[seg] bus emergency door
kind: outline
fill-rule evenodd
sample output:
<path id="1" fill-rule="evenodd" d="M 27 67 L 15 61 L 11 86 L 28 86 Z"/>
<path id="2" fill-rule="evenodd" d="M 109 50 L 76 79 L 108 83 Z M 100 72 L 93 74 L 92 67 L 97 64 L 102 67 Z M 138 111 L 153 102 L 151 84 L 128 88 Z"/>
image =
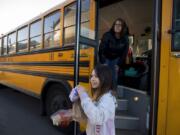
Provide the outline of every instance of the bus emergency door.
<path id="1" fill-rule="evenodd" d="M 167 103 L 167 118 L 166 125 L 167 123 L 166 135 L 172 134 L 175 135 L 179 135 L 180 133 L 180 127 L 179 129 L 180 121 L 180 78 L 180 1 L 178 0 L 169 0 L 171 3 L 171 8 L 168 9 L 171 14 L 170 15 L 169 24 L 170 22 L 170 29 L 169 33 L 170 39 L 169 50 L 169 70 L 169 85 Z"/>
<path id="2" fill-rule="evenodd" d="M 161 54 L 160 59 L 161 63 L 160 68 L 160 85 L 159 94 L 158 113 L 158 121 L 157 134 L 160 135 L 179 135 L 180 133 L 180 127 L 179 129 L 180 121 L 180 68 L 180 1 L 178 0 L 163 0 L 162 7 L 162 26 L 161 31 L 162 35 L 161 40 Z"/>

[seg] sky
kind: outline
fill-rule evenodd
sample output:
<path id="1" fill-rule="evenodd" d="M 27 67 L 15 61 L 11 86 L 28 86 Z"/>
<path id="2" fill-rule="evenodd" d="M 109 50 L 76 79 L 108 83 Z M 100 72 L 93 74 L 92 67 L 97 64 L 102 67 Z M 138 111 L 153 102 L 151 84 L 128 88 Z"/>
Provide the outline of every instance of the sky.
<path id="1" fill-rule="evenodd" d="M 61 3 L 65 1 L 66 0 L 0 0 L 0 35 L 3 34 L 5 34 L 11 30 L 28 21 L 42 13 L 46 11 L 54 6 Z"/>

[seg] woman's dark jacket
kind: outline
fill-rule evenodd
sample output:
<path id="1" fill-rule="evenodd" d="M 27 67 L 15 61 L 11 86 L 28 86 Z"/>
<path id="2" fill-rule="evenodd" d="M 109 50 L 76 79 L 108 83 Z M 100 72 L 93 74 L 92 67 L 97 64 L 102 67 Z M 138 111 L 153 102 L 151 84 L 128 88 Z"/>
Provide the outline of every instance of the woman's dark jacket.
<path id="1" fill-rule="evenodd" d="M 103 35 L 99 48 L 99 59 L 102 64 L 106 62 L 105 61 L 106 59 L 111 60 L 115 60 L 113 59 L 119 58 L 118 64 L 119 66 L 125 63 L 125 60 L 128 52 L 129 46 L 129 44 L 128 35 L 123 36 L 119 39 L 116 38 L 110 30 L 109 32 L 107 32 Z"/>

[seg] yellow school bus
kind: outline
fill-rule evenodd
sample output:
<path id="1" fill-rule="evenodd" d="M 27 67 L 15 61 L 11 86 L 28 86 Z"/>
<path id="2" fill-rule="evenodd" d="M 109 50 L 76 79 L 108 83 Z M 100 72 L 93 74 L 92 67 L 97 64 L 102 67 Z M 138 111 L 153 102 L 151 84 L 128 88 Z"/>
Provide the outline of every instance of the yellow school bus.
<path id="1" fill-rule="evenodd" d="M 89 76 L 94 67 L 98 62 L 98 49 L 99 43 L 104 32 L 108 31 L 111 27 L 114 20 L 120 17 L 125 20 L 129 28 L 130 33 L 129 38 L 129 45 L 133 53 L 133 62 L 128 62 L 121 68 L 122 72 L 117 90 L 118 98 L 118 107 L 116 111 L 115 123 L 116 127 L 116 134 L 157 135 L 180 135 L 180 104 L 180 37 L 180 2 L 177 0 L 108 0 L 68 0 L 63 3 L 58 5 L 7 33 L 0 37 L 0 83 L 40 99 L 41 101 L 41 113 L 49 115 L 59 109 L 67 109 L 72 107 L 68 97 L 70 90 L 79 83 L 85 86 L 88 90 L 90 89 L 89 80 Z M 69 132 L 71 127 L 67 127 Z"/>
<path id="2" fill-rule="evenodd" d="M 7 33 L 3 35 L 0 39 L 1 43 L 0 70 L 0 83 L 7 86 L 14 88 L 20 91 L 35 97 L 39 98 L 41 101 L 41 113 L 49 115 L 61 108 L 62 109 L 66 109 L 71 108 L 71 104 L 69 97 L 70 90 L 74 87 L 76 78 L 74 73 L 76 68 L 75 58 L 76 50 L 76 13 L 76 1 L 72 0 L 68 0 L 68 1 L 56 6 L 51 9 L 27 22 Z M 89 86 L 89 74 L 92 70 L 94 66 L 94 52 L 96 47 L 91 44 L 85 44 L 81 46 L 79 54 L 79 75 L 77 78 L 81 84 L 88 88 Z M 94 15 L 95 1 L 82 1 L 82 17 L 81 23 L 86 33 L 87 38 L 90 38 L 95 43 L 95 31 L 94 33 L 95 25 L 95 13 Z M 87 33 L 87 32 L 91 32 L 93 34 Z"/>

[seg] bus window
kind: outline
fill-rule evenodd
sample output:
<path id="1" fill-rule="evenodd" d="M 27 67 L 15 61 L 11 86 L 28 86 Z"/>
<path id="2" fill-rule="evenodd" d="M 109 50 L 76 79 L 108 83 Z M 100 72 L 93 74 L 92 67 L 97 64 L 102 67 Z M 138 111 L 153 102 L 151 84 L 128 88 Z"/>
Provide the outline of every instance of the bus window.
<path id="1" fill-rule="evenodd" d="M 173 27 L 173 31 L 175 31 L 175 35 L 174 33 L 173 37 L 174 35 L 173 40 L 173 45 L 172 49 L 175 51 L 180 51 L 180 8 L 177 7 L 180 7 L 180 1 L 176 0 L 174 2 L 174 17 L 173 21 L 174 19 Z"/>
<path id="2" fill-rule="evenodd" d="M 45 16 L 44 25 L 44 47 L 46 48 L 60 46 L 60 19 L 61 13 L 58 9 L 58 11 L 54 12 L 46 17 Z"/>
<path id="3" fill-rule="evenodd" d="M 81 35 L 88 38 L 90 37 L 90 30 L 89 32 L 90 28 L 89 18 L 90 16 L 89 12 L 90 6 L 90 0 L 82 0 L 82 4 L 81 15 Z"/>
<path id="4" fill-rule="evenodd" d="M 81 35 L 85 37 L 94 39 L 95 38 L 91 36 L 94 34 L 91 33 L 90 26 L 90 0 L 82 0 L 81 16 Z"/>
<path id="5" fill-rule="evenodd" d="M 5 55 L 7 54 L 7 36 L 3 37 L 2 41 L 3 39 L 2 46 L 3 55 Z"/>
<path id="6" fill-rule="evenodd" d="M 28 27 L 27 26 L 23 28 L 22 27 L 19 31 L 18 29 L 18 33 L 17 44 L 18 42 L 17 47 L 18 50 L 16 51 L 20 52 L 24 52 L 28 50 Z"/>
<path id="7" fill-rule="evenodd" d="M 76 14 L 76 3 L 74 3 L 70 5 L 66 7 L 65 6 L 64 13 L 64 45 L 69 45 L 73 43 L 75 43 L 75 30 Z"/>
<path id="8" fill-rule="evenodd" d="M 41 47 L 41 28 L 42 24 L 41 26 L 41 20 L 37 21 L 31 24 L 30 27 L 30 49 L 31 51 L 40 49 Z"/>
<path id="9" fill-rule="evenodd" d="M 11 54 L 15 53 L 16 51 L 16 33 L 14 32 L 12 33 L 8 36 L 8 53 Z"/>

